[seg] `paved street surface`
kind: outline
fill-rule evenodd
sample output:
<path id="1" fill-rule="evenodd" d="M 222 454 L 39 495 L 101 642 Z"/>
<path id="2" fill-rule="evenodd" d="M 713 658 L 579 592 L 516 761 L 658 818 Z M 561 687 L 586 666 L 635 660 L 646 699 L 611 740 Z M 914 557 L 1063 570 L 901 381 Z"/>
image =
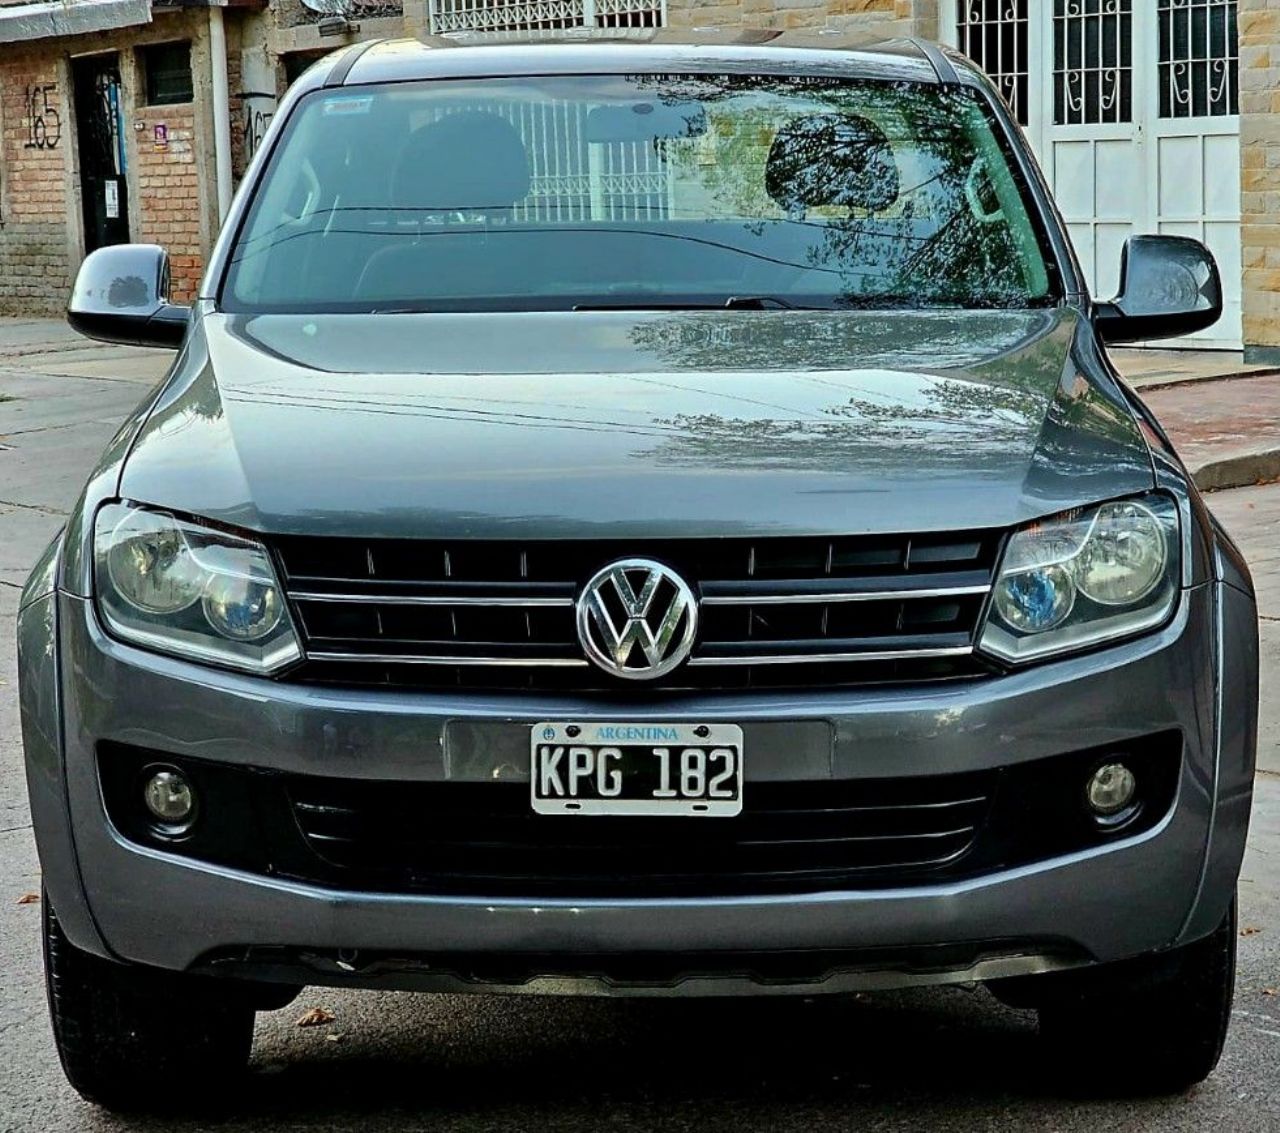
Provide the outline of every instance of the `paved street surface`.
<path id="1" fill-rule="evenodd" d="M 39 905 L 18 902 L 40 884 L 22 782 L 13 650 L 18 585 L 66 511 L 84 475 L 122 417 L 164 370 L 165 357 L 93 346 L 34 323 L 0 325 L 0 1132 L 198 1129 L 263 1133 L 290 1130 L 808 1130 L 1280 1130 L 1280 995 L 1267 994 L 1280 986 L 1280 640 L 1280 485 L 1217 493 L 1211 504 L 1246 550 L 1259 584 L 1264 612 L 1264 727 L 1251 848 L 1242 882 L 1241 959 L 1234 1026 L 1219 1073 L 1185 1099 L 1099 1104 L 1067 1096 L 1039 1072 L 1034 1019 L 998 1006 L 986 992 L 944 991 L 866 996 L 850 1001 L 687 1002 L 476 999 L 308 991 L 290 1009 L 259 1017 L 250 1093 L 230 1117 L 187 1125 L 114 1119 L 80 1102 L 60 1076 L 46 1020 L 38 944 Z M 300 1030 L 296 1018 L 315 1005 L 334 1013 L 333 1024 Z M 157 1082 L 157 1088 L 181 1091 L 181 1082 Z"/>

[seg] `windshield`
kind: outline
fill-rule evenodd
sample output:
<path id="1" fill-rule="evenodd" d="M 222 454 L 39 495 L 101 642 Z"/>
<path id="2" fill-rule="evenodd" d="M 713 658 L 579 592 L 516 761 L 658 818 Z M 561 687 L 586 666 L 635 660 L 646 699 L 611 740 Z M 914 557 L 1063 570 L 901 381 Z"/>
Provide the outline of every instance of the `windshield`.
<path id="1" fill-rule="evenodd" d="M 980 95 L 936 86 L 806 77 L 617 75 L 424 82 L 317 91 L 299 103 L 270 162 L 230 257 L 220 299 L 225 310 L 251 312 L 545 310 L 668 307 L 1023 307 L 1051 302 L 1056 290 L 1040 228 Z"/>

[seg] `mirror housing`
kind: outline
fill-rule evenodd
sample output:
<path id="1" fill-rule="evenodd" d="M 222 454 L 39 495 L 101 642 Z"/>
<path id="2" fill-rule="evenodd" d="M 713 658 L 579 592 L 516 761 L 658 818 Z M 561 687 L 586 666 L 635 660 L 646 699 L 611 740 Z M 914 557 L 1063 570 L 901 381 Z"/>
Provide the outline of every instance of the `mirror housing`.
<path id="1" fill-rule="evenodd" d="M 1174 337 L 1192 333 L 1211 327 L 1222 315 L 1223 297 L 1220 274 L 1212 253 L 1201 241 L 1185 237 L 1164 235 L 1141 235 L 1127 239 L 1122 253 L 1119 292 L 1111 302 L 1098 304 L 1095 309 L 1097 330 L 1105 342 L 1115 343 Z"/>
<path id="2" fill-rule="evenodd" d="M 78 332 L 93 339 L 125 345 L 175 348 L 182 342 L 190 317 L 190 307 L 169 303 L 169 266 L 167 253 L 160 246 L 141 244 L 121 244 L 99 248 L 84 259 L 77 276 L 67 310 L 67 322 Z"/>

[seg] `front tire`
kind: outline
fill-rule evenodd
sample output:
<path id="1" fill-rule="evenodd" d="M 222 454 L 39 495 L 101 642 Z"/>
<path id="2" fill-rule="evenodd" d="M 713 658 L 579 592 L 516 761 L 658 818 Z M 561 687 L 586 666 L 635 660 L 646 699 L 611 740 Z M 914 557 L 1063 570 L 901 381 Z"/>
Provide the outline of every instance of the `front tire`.
<path id="1" fill-rule="evenodd" d="M 1228 1029 L 1234 990 L 1237 935 L 1237 911 L 1234 899 L 1223 922 L 1209 937 L 1163 953 L 1063 975 L 1049 983 L 1039 1004 L 1040 1031 L 1054 1065 L 1076 1092 L 1110 1094 L 1178 1094 L 1206 1078 L 1217 1066 Z"/>
<path id="2" fill-rule="evenodd" d="M 180 973 L 118 964 L 75 948 L 64 934 L 46 895 L 43 900 L 43 935 L 47 996 L 56 1046 L 67 1081 L 87 1100 L 117 1111 L 172 1111 L 199 1107 L 228 1099 L 230 1089 L 244 1074 L 250 1052 L 255 1011 L 243 996 L 215 981 Z"/>

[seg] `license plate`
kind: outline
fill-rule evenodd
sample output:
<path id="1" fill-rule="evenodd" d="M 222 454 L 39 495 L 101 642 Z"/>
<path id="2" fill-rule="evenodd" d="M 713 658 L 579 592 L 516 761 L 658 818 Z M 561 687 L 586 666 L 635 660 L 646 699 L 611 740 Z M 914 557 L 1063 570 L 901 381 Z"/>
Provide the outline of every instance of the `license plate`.
<path id="1" fill-rule="evenodd" d="M 538 814 L 593 814 L 597 815 L 726 817 L 740 814 L 742 807 L 743 730 L 736 725 L 541 722 L 534 725 L 531 732 L 531 807 Z"/>

